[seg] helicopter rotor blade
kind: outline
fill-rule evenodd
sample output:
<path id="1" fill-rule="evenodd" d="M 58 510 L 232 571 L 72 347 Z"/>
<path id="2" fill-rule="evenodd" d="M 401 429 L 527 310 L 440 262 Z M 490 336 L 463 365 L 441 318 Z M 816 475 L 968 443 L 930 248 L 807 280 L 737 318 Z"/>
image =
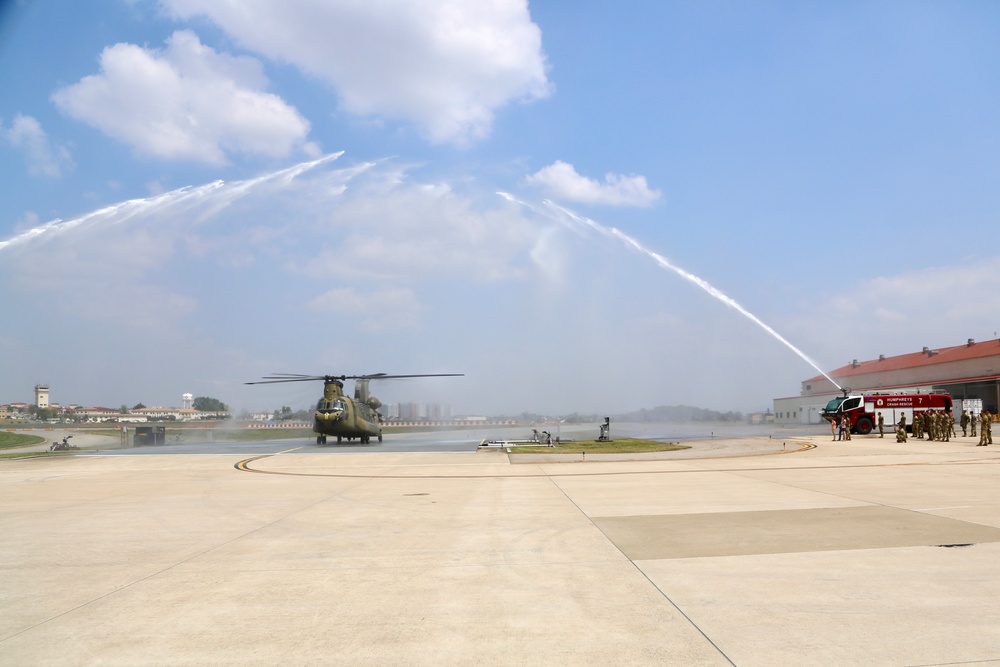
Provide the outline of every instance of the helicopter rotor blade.
<path id="1" fill-rule="evenodd" d="M 310 381 L 323 380 L 325 376 L 307 376 L 303 375 L 291 376 L 277 375 L 267 376 L 258 381 L 243 383 L 248 385 L 295 382 Z"/>
<path id="2" fill-rule="evenodd" d="M 464 376 L 464 374 L 456 373 L 422 374 L 390 374 L 380 373 L 378 374 L 374 374 L 359 376 L 348 376 L 348 378 L 355 379 L 393 379 L 410 378 L 433 377 L 453 377 Z"/>
<path id="3" fill-rule="evenodd" d="M 321 380 L 327 382 L 337 380 L 341 381 L 350 380 L 393 379 L 435 377 L 460 377 L 465 375 L 461 373 L 413 374 L 401 374 L 395 375 L 383 373 L 360 375 L 309 375 L 285 373 L 274 373 L 258 381 L 243 383 L 249 385 L 296 382 Z"/>

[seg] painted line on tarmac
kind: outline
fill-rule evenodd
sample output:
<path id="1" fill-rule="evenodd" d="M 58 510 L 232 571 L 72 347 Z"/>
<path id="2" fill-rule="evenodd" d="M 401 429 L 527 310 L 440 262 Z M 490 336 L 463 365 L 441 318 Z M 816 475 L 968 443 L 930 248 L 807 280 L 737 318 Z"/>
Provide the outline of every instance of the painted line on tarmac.
<path id="1" fill-rule="evenodd" d="M 541 471 L 534 473 L 490 474 L 476 475 L 400 475 L 329 473 L 278 471 L 267 470 L 251 467 L 253 462 L 274 456 L 272 453 L 244 459 L 233 466 L 240 471 L 260 474 L 353 479 L 467 479 L 540 478 L 669 474 L 726 473 L 817 470 L 896 467 L 938 466 L 945 465 L 965 465 L 983 463 L 999 464 L 1000 459 L 984 459 L 930 462 L 883 463 L 852 465 L 825 465 L 794 467 L 764 467 L 719 469 L 650 470 L 567 472 L 558 473 Z M 709 457 L 705 459 L 660 459 L 653 462 L 685 463 L 695 461 L 716 460 L 735 457 Z M 816 448 L 815 444 L 798 442 L 802 449 L 777 452 L 775 454 L 799 452 Z M 643 460 L 620 460 L 616 461 L 602 461 L 602 463 L 628 463 L 643 462 Z M 558 463 L 543 462 L 526 465 L 541 466 L 559 465 Z"/>
<path id="2" fill-rule="evenodd" d="M 919 508 L 912 510 L 918 512 L 937 511 L 957 509 L 969 508 L 973 506 L 953 506 L 949 507 L 945 507 L 923 508 Z"/>
<path id="3" fill-rule="evenodd" d="M 249 467 L 255 461 L 267 458 L 273 455 L 263 455 L 239 461 L 234 467 L 244 472 L 273 475 L 352 479 L 407 479 L 411 480 L 426 479 L 512 479 L 641 475 L 731 473 L 777 472 L 895 467 L 907 467 L 957 465 L 967 465 L 971 463 L 985 463 L 998 464 L 997 460 L 927 462 L 869 464 L 852 466 L 846 465 L 826 466 L 701 469 L 671 470 L 650 470 L 571 472 L 558 473 L 541 471 L 529 474 L 515 473 L 510 474 L 454 475 L 423 475 L 419 474 L 403 475 L 330 473 L 317 473 L 267 470 Z M 699 459 L 676 459 L 669 462 L 685 462 Z M 611 463 L 633 463 L 637 461 L 612 461 Z M 531 465 L 545 466 L 559 464 L 540 463 Z"/>

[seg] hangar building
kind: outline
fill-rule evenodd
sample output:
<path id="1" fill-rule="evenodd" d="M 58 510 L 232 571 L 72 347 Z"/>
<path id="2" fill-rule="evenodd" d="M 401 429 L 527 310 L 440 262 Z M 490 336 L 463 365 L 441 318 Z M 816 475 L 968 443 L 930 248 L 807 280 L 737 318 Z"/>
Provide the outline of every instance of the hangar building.
<path id="1" fill-rule="evenodd" d="M 954 399 L 981 399 L 983 407 L 996 415 L 1000 401 L 1000 339 L 977 343 L 970 338 L 965 345 L 933 349 L 925 347 L 922 351 L 890 357 L 880 355 L 878 359 L 860 362 L 856 360 L 827 374 L 838 384 L 854 393 L 870 392 L 889 393 L 950 393 Z M 799 396 L 774 399 L 775 424 L 822 424 L 820 413 L 828 401 L 843 393 L 823 374 L 803 381 Z"/>

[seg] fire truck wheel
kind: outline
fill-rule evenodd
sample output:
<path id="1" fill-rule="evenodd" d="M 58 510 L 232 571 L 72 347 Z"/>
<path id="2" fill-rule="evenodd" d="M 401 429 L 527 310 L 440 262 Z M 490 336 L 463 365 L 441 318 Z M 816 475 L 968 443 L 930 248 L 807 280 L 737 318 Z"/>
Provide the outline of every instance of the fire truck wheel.
<path id="1" fill-rule="evenodd" d="M 859 419 L 856 425 L 856 430 L 859 434 L 864 435 L 868 435 L 872 430 L 873 426 L 871 421 L 866 417 L 864 417 Z"/>

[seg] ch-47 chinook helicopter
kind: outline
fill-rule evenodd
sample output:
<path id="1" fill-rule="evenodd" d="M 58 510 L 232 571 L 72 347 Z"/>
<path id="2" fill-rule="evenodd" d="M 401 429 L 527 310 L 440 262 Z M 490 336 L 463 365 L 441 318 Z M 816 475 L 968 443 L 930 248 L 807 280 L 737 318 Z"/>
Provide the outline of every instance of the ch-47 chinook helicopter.
<path id="1" fill-rule="evenodd" d="M 374 435 L 382 443 L 381 415 L 378 411 L 381 401 L 369 393 L 369 381 L 373 379 L 389 379 L 431 377 L 449 377 L 460 376 L 464 374 L 437 374 L 391 375 L 383 373 L 365 375 L 315 376 L 293 374 L 276 374 L 268 376 L 257 382 L 248 382 L 249 385 L 323 380 L 324 384 L 323 396 L 318 400 L 314 417 L 313 431 L 317 433 L 316 444 L 326 444 L 328 436 L 336 436 L 338 444 L 345 438 L 349 441 L 358 437 L 362 444 L 368 444 Z M 355 390 L 353 399 L 343 393 L 344 380 L 355 380 Z"/>

